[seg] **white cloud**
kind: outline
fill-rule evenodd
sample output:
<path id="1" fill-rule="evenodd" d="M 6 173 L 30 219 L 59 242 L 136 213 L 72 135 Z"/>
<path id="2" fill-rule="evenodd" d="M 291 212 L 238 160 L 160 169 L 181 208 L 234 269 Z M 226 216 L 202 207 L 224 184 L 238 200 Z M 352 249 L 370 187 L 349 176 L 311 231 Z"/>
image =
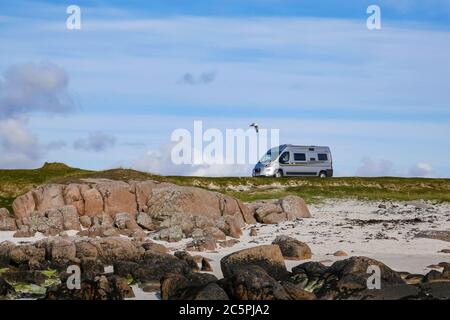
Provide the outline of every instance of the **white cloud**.
<path id="1" fill-rule="evenodd" d="M 431 177 L 433 172 L 433 168 L 431 164 L 424 162 L 420 162 L 409 169 L 408 175 L 412 177 Z"/>
<path id="2" fill-rule="evenodd" d="M 366 176 L 370 177 L 377 176 L 388 176 L 393 174 L 393 164 L 391 161 L 382 159 L 378 161 L 375 161 L 368 157 L 366 157 L 361 160 L 361 166 L 357 169 L 356 174 L 358 176 Z"/>
<path id="3" fill-rule="evenodd" d="M 73 146 L 76 149 L 81 150 L 98 152 L 106 150 L 113 147 L 116 143 L 116 137 L 112 135 L 98 131 L 89 133 L 87 138 L 78 139 L 74 141 Z"/>
<path id="4" fill-rule="evenodd" d="M 63 68 L 51 63 L 43 63 L 37 64 L 30 63 L 26 64 L 9 66 L 0 79 L 0 167 L 9 168 L 33 167 L 49 150 L 62 147 L 62 141 L 52 141 L 47 146 L 40 143 L 38 137 L 27 129 L 29 115 L 35 112 L 42 112 L 46 114 L 59 114 L 68 112 L 74 107 L 68 94 L 67 89 L 69 79 Z"/>
<path id="5" fill-rule="evenodd" d="M 173 144 L 166 144 L 155 150 L 150 151 L 146 154 L 140 157 L 132 163 L 132 167 L 138 170 L 164 175 L 202 176 L 247 176 L 251 175 L 252 165 L 231 165 L 209 164 L 196 165 L 192 164 L 174 164 L 171 158 L 171 152 Z"/>
<path id="6" fill-rule="evenodd" d="M 71 110 L 73 105 L 67 90 L 69 79 L 65 71 L 60 67 L 51 63 L 41 63 L 39 64 L 31 63 L 9 66 L 3 74 L 3 79 L 0 78 L 0 118 L 9 118 L 18 115 L 27 114 L 34 111 L 41 111 L 51 113 L 63 113 Z"/>

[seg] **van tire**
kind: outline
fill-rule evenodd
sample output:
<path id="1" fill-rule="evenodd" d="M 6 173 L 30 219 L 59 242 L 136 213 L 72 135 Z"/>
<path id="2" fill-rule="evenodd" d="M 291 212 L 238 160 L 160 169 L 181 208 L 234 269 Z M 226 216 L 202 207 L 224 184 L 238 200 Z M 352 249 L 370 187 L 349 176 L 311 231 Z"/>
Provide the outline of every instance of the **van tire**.
<path id="1" fill-rule="evenodd" d="M 278 170 L 275 174 L 274 176 L 277 178 L 282 178 L 283 176 L 283 171 L 282 170 Z"/>
<path id="2" fill-rule="evenodd" d="M 325 171 L 321 171 L 319 174 L 319 177 L 322 178 L 326 178 L 327 177 L 327 173 Z"/>

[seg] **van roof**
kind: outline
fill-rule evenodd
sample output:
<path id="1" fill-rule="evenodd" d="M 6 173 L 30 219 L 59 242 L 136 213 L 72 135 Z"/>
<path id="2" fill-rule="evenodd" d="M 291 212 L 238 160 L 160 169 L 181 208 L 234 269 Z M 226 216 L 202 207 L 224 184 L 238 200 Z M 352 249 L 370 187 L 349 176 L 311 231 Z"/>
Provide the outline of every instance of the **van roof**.
<path id="1" fill-rule="evenodd" d="M 293 147 L 310 148 L 325 148 L 329 149 L 329 147 L 327 146 L 323 146 L 307 145 L 298 145 L 287 144 L 279 146 L 282 147 Z"/>

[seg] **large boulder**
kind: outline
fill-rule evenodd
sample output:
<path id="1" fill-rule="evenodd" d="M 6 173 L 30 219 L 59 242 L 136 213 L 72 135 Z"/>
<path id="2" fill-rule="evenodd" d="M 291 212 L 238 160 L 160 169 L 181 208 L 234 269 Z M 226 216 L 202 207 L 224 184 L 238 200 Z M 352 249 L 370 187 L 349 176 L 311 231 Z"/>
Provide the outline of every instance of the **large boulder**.
<path id="1" fill-rule="evenodd" d="M 278 280 L 285 278 L 288 274 L 280 248 L 276 245 L 263 245 L 237 251 L 222 258 L 220 262 L 221 264 L 221 269 L 224 277 L 231 277 L 236 268 L 247 265 L 257 265 L 263 269 L 272 277 Z"/>
<path id="2" fill-rule="evenodd" d="M 67 287 L 66 283 L 63 282 L 59 285 L 49 288 L 44 299 L 47 300 L 122 300 L 125 298 L 134 296 L 133 290 L 129 286 L 126 280 L 113 275 L 99 275 L 92 279 L 86 279 L 81 282 L 81 288 L 78 290 L 72 290 Z"/>
<path id="3" fill-rule="evenodd" d="M 73 184 L 69 184 L 64 188 L 63 195 L 64 200 L 65 204 L 74 206 L 76 208 L 77 212 L 82 217 L 85 213 L 85 208 L 83 196 L 82 197 L 81 189 L 86 189 L 89 187 L 85 185 Z"/>
<path id="4" fill-rule="evenodd" d="M 59 208 L 65 205 L 63 195 L 62 193 L 63 187 L 62 185 L 54 184 L 48 184 L 39 187 L 33 191 L 33 193 L 36 205 L 36 211 L 46 211 L 44 210 Z"/>
<path id="5" fill-rule="evenodd" d="M 64 230 L 81 230 L 81 227 L 78 213 L 76 207 L 72 205 L 68 205 L 59 209 L 62 215 L 63 221 L 63 226 Z"/>
<path id="6" fill-rule="evenodd" d="M 137 210 L 137 206 L 136 199 L 133 188 L 126 182 L 118 181 L 108 181 L 104 182 L 96 183 L 96 189 L 99 191 L 103 198 L 104 204 L 104 212 L 113 216 L 114 216 L 118 213 L 123 212 L 129 213 L 135 217 Z"/>
<path id="7" fill-rule="evenodd" d="M 198 300 L 197 295 L 200 298 L 205 295 L 205 288 L 210 284 L 215 284 L 218 280 L 214 275 L 201 273 L 190 273 L 185 275 L 177 274 L 170 274 L 161 280 L 161 298 L 164 300 Z M 227 295 L 218 285 L 208 288 L 207 291 L 214 292 L 215 297 L 211 295 L 209 300 L 227 300 Z"/>
<path id="8" fill-rule="evenodd" d="M 247 204 L 250 210 L 258 222 L 269 224 L 274 224 L 287 221 L 304 218 L 310 218 L 311 215 L 307 206 L 302 198 L 291 195 L 284 198 L 272 200 L 263 200 L 257 201 Z"/>
<path id="9" fill-rule="evenodd" d="M 103 200 L 102 196 L 98 190 L 94 188 L 89 188 L 91 189 L 82 189 L 81 192 L 85 204 L 84 209 L 84 214 L 88 216 L 97 216 L 102 214 L 103 212 Z"/>
<path id="10" fill-rule="evenodd" d="M 290 300 L 291 298 L 281 284 L 273 278 L 262 268 L 256 265 L 243 265 L 235 268 L 232 274 L 221 280 L 221 285 L 232 299 L 243 300 Z"/>
<path id="11" fill-rule="evenodd" d="M 313 256 L 311 250 L 307 244 L 299 241 L 291 237 L 285 236 L 277 236 L 275 240 L 271 243 L 280 247 L 283 257 L 290 260 L 300 260 L 309 259 Z"/>
<path id="12" fill-rule="evenodd" d="M 9 211 L 5 208 L 0 208 L 0 231 L 15 231 L 17 230 L 17 226 L 15 218 L 10 215 Z"/>
<path id="13" fill-rule="evenodd" d="M 14 200 L 12 205 L 14 214 L 17 219 L 22 219 L 29 216 L 31 213 L 35 211 L 36 207 L 32 191 L 30 191 L 18 197 Z"/>
<path id="14" fill-rule="evenodd" d="M 367 272 L 370 266 L 376 266 L 380 268 L 381 282 L 381 287 L 388 285 L 404 284 L 405 282 L 402 278 L 399 272 L 393 270 L 381 262 L 370 258 L 360 256 L 356 256 L 343 260 L 337 261 L 329 268 L 329 272 L 336 276 L 338 279 L 336 286 L 340 291 L 345 290 L 350 290 L 367 289 L 367 280 L 372 274 Z"/>

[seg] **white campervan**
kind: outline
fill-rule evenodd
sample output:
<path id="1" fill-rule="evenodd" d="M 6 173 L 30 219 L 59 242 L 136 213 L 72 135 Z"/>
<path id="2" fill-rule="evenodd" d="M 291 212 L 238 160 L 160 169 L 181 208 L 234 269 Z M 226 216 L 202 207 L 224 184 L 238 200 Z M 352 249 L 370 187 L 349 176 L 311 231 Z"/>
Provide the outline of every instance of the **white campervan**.
<path id="1" fill-rule="evenodd" d="M 307 176 L 332 177 L 333 175 L 332 158 L 330 148 L 325 146 L 302 146 L 285 144 L 268 150 L 267 152 L 255 166 L 252 174 L 254 177 L 259 176 L 272 176 L 276 177 L 291 176 Z"/>

